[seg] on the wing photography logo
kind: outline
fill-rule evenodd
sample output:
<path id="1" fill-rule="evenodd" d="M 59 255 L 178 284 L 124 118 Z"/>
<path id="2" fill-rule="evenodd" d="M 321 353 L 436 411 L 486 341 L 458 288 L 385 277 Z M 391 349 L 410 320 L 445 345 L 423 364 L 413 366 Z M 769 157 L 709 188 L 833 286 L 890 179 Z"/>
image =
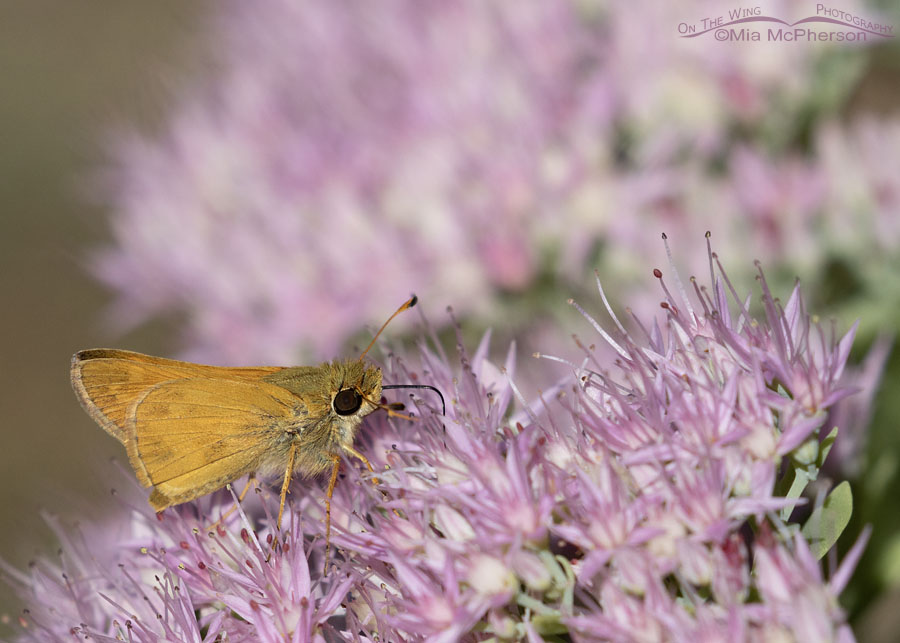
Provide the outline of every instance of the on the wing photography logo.
<path id="1" fill-rule="evenodd" d="M 723 42 L 870 42 L 894 37 L 894 25 L 880 23 L 863 16 L 824 4 L 818 3 L 815 14 L 792 22 L 764 13 L 760 6 L 729 9 L 726 14 L 705 17 L 693 23 L 679 22 L 677 29 L 682 38 L 711 38 Z"/>

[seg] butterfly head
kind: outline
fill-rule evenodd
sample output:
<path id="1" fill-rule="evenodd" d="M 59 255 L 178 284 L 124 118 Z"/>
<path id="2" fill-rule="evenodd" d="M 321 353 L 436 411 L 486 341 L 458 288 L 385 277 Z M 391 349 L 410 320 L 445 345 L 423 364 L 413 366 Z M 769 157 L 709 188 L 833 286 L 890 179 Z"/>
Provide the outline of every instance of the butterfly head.
<path id="1" fill-rule="evenodd" d="M 382 385 L 382 373 L 379 368 L 371 366 L 360 360 L 335 361 L 329 365 L 328 372 L 329 381 L 327 387 L 330 397 L 330 404 L 332 412 L 340 418 L 356 417 L 361 418 L 375 410 L 380 404 Z"/>

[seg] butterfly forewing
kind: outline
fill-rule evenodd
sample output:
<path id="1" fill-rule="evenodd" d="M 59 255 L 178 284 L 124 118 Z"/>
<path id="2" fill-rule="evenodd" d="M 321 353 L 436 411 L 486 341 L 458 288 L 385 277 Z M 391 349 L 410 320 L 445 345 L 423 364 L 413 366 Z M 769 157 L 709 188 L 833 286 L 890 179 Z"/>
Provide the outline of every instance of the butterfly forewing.
<path id="1" fill-rule="evenodd" d="M 103 428 L 126 446 L 131 463 L 141 484 L 155 487 L 150 503 L 158 510 L 208 493 L 255 469 L 264 453 L 268 462 L 277 461 L 280 456 L 278 440 L 295 419 L 306 412 L 303 401 L 282 387 L 262 381 L 263 377 L 282 371 L 283 367 L 217 367 L 155 357 L 129 351 L 110 349 L 92 349 L 77 353 L 72 360 L 71 375 L 72 383 L 82 405 Z"/>
<path id="2" fill-rule="evenodd" d="M 194 378 L 161 382 L 143 393 L 129 408 L 126 418 L 126 445 L 131 463 L 141 483 L 155 488 L 151 502 L 157 510 L 209 493 L 267 463 L 286 459 L 291 437 L 289 431 L 297 427 L 306 410 L 298 398 L 281 387 L 263 382 L 245 382 L 215 378 Z"/>
<path id="3" fill-rule="evenodd" d="M 126 438 L 124 431 L 127 412 L 138 397 L 162 382 L 199 376 L 220 379 L 247 381 L 258 381 L 265 376 L 284 370 L 280 367 L 235 368 L 208 366 L 149 356 L 129 351 L 110 349 L 93 349 L 79 352 L 73 357 L 71 369 L 72 383 L 82 405 L 93 418 L 109 433 L 124 443 Z"/>

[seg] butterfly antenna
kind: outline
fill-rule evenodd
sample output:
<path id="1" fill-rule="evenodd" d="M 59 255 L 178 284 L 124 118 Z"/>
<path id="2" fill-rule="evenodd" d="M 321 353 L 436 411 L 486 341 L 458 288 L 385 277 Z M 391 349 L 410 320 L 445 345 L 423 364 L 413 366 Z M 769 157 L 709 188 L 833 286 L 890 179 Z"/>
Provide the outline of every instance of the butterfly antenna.
<path id="1" fill-rule="evenodd" d="M 400 313 L 416 305 L 417 301 L 417 296 L 412 294 L 412 297 L 408 300 L 395 311 L 382 326 L 374 336 L 370 343 L 362 353 L 359 359 L 362 360 L 375 343 L 380 335 L 391 321 Z"/>

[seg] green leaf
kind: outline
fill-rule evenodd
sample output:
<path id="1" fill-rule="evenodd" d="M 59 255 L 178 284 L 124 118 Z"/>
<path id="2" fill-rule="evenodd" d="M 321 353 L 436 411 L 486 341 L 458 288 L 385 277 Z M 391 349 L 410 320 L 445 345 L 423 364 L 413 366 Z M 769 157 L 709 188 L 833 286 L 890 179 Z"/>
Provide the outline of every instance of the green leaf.
<path id="1" fill-rule="evenodd" d="M 833 546 L 849 522 L 853 509 L 852 493 L 848 482 L 844 481 L 832 490 L 821 506 L 815 509 L 802 529 L 802 533 L 809 544 L 812 553 L 817 559 L 821 559 Z"/>
<path id="2" fill-rule="evenodd" d="M 573 610 L 574 600 L 574 591 L 576 583 L 575 573 L 570 562 L 565 558 L 557 555 L 557 559 L 565 571 L 567 581 L 561 604 L 566 613 L 571 614 Z"/>
<path id="3" fill-rule="evenodd" d="M 569 633 L 566 625 L 562 623 L 561 618 L 559 614 L 537 614 L 532 617 L 531 622 L 538 634 L 543 636 L 563 634 Z"/>
<path id="4" fill-rule="evenodd" d="M 789 470 L 782 482 L 786 485 L 787 480 L 792 480 L 788 491 L 783 493 L 783 497 L 787 499 L 792 499 L 799 498 L 806 487 L 814 477 L 810 476 L 805 469 L 795 466 Z M 791 505 L 780 510 L 780 516 L 782 520 L 787 521 L 792 513 L 796 505 Z"/>
<path id="5" fill-rule="evenodd" d="M 822 468 L 829 452 L 834 444 L 835 441 L 838 434 L 838 428 L 836 425 L 824 439 L 821 444 L 818 458 L 816 463 L 818 468 Z"/>
<path id="6" fill-rule="evenodd" d="M 817 437 L 813 436 L 791 454 L 790 463 L 791 467 L 787 474 L 776 484 L 776 494 L 789 499 L 799 498 L 810 482 L 816 480 L 819 472 L 836 439 L 838 432 L 838 427 L 834 427 L 820 444 Z M 780 516 L 783 520 L 787 521 L 796 506 L 785 507 L 780 512 Z"/>

